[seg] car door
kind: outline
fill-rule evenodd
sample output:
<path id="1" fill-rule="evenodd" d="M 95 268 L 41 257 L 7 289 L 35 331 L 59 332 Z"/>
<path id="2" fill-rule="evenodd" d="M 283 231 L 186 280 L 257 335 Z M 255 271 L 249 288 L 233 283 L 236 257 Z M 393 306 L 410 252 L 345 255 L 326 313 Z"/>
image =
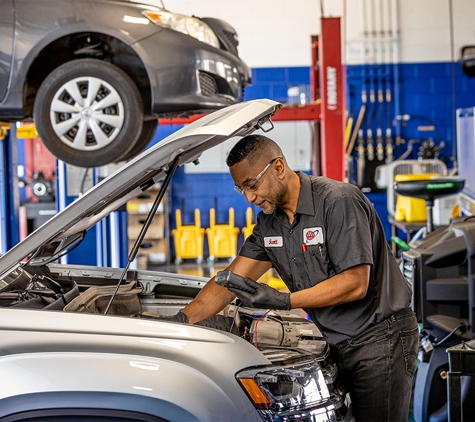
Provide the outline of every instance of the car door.
<path id="1" fill-rule="evenodd" d="M 0 103 L 4 98 L 7 91 L 10 74 L 13 48 L 14 24 L 14 9 L 13 4 L 14 0 L 1 0 L 0 3 Z"/>

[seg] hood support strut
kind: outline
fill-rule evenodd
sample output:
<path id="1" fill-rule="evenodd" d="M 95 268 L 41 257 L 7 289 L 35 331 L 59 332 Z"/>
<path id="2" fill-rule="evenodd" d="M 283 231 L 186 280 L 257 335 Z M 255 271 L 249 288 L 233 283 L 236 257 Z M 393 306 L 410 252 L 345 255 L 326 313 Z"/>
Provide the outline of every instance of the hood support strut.
<path id="1" fill-rule="evenodd" d="M 104 315 L 108 313 L 110 307 L 118 291 L 120 286 L 126 275 L 131 263 L 132 263 L 136 256 L 139 248 L 152 221 L 169 185 L 174 174 L 179 165 L 180 159 L 180 155 L 175 158 L 167 171 L 166 170 L 167 175 L 162 184 L 158 194 L 148 214 L 145 222 L 129 254 L 127 262 L 115 289 L 105 310 Z"/>

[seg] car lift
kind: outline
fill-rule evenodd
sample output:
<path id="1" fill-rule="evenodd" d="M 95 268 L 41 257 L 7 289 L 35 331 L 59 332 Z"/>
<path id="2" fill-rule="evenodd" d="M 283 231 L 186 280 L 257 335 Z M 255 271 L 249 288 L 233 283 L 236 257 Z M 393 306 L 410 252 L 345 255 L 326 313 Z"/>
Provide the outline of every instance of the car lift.
<path id="1" fill-rule="evenodd" d="M 19 242 L 19 200 L 17 166 L 17 141 L 14 129 L 12 132 L 10 124 L 4 124 L 0 122 L 0 183 L 4 186 L 0 191 L 0 253 L 2 254 Z"/>

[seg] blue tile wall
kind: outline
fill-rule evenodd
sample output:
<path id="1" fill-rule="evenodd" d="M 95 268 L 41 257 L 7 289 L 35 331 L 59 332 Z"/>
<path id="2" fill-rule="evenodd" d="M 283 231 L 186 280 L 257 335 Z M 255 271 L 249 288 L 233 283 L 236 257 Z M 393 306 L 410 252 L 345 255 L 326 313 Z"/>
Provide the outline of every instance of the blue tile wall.
<path id="1" fill-rule="evenodd" d="M 467 78 L 456 63 L 412 63 L 396 65 L 379 72 L 377 67 L 373 72 L 369 69 L 364 70 L 362 66 L 347 66 L 347 73 L 348 88 L 347 93 L 347 101 L 350 105 L 350 109 L 355 115 L 361 104 L 361 89 L 377 88 L 379 82 L 383 86 L 399 87 L 399 103 L 397 108 L 394 101 L 391 105 L 391 118 L 398 114 L 407 114 L 413 116 L 405 125 L 390 126 L 404 139 L 423 139 L 430 136 L 437 142 L 444 141 L 445 145 L 442 151 L 442 157 L 450 168 L 454 158 L 453 154 L 455 118 L 454 111 L 459 108 L 463 108 L 475 105 L 475 78 Z M 437 131 L 420 133 L 417 127 L 426 124 L 432 120 L 437 126 L 440 137 Z M 396 149 L 396 157 L 406 150 L 406 145 L 402 145 Z M 452 89 L 452 71 L 453 70 L 455 90 Z M 373 118 L 372 129 L 376 129 L 376 123 Z M 369 126 L 364 120 L 364 130 Z M 414 151 L 412 158 L 417 158 Z M 394 85 L 395 80 L 399 85 Z"/>
<path id="2" fill-rule="evenodd" d="M 393 66 L 347 66 L 347 102 L 349 113 L 356 117 L 361 106 L 361 93 L 362 89 L 394 87 L 394 81 L 400 82 L 396 86 L 399 91 L 399 104 L 391 103 L 390 113 L 391 125 L 396 114 L 408 114 L 414 117 L 405 124 L 391 127 L 404 139 L 420 139 L 431 135 L 437 143 L 441 138 L 445 143 L 442 153 L 450 168 L 453 158 L 454 122 L 452 102 L 455 101 L 455 108 L 463 108 L 475 105 L 475 78 L 469 79 L 461 71 L 457 64 L 445 63 L 412 63 Z M 185 174 L 183 169 L 179 169 L 172 183 L 172 203 L 171 228 L 175 228 L 175 209 L 182 208 L 184 223 L 194 221 L 194 208 L 200 208 L 202 227 L 209 227 L 209 208 L 217 207 L 217 222 L 227 222 L 229 206 L 235 208 L 235 225 L 240 228 L 245 225 L 245 211 L 248 206 L 244 198 L 233 191 L 233 183 L 229 174 Z M 283 102 L 287 102 L 287 90 L 290 86 L 310 84 L 310 67 L 287 67 L 285 68 L 253 68 L 253 85 L 245 89 L 245 99 L 269 98 Z M 372 194 L 371 199 L 385 226 L 386 236 L 390 239 L 390 228 L 387 222 L 385 194 Z M 180 125 L 158 127 L 154 142 L 161 140 L 181 127 Z M 427 124 L 427 119 L 434 121 L 437 125 L 440 136 L 435 132 L 418 133 L 417 126 Z M 371 126 L 375 131 L 378 112 L 377 107 L 373 111 Z M 406 144 L 396 147 L 396 157 L 405 152 Z M 386 110 L 382 110 L 381 117 L 384 128 L 387 123 Z M 454 71 L 455 95 L 452 97 L 452 70 Z M 367 117 L 364 121 L 364 130 L 369 126 Z M 243 240 L 241 233 L 237 244 L 241 246 Z M 259 210 L 254 207 L 255 216 Z"/>
<path id="3" fill-rule="evenodd" d="M 288 98 L 287 91 L 290 86 L 308 85 L 310 80 L 310 67 L 290 67 L 288 68 L 262 68 L 252 69 L 252 86 L 246 88 L 245 95 L 245 99 L 249 100 L 261 98 L 268 98 L 282 102 L 286 102 Z"/>

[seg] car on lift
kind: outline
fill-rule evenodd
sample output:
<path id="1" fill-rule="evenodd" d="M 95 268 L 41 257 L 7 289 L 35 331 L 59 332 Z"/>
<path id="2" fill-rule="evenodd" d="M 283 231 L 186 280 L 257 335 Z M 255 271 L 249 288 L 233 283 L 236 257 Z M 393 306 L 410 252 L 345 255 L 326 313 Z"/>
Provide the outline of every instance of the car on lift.
<path id="1" fill-rule="evenodd" d="M 144 231 L 150 223 L 176 169 L 187 163 L 197 163 L 202 152 L 234 136 L 246 136 L 261 127 L 279 110 L 280 104 L 270 100 L 257 100 L 233 105 L 200 118 L 134 158 L 57 214 L 0 258 L 0 372 L 3 376 L 0 391 L 0 420 L 17 421 L 67 420 L 122 421 L 351 421 L 352 417 L 344 390 L 338 385 L 336 364 L 329 358 L 329 347 L 316 326 L 301 316 L 286 312 L 244 308 L 233 302 L 217 315 L 194 326 L 171 321 L 165 317 L 174 315 L 195 297 L 208 280 L 200 277 L 129 268 L 140 236 L 123 269 L 58 263 L 59 258 L 80 243 L 89 229 L 112 212 L 153 186 L 160 185 L 160 189 L 144 225 Z"/>
<path id="2" fill-rule="evenodd" d="M 238 37 L 236 31 L 227 23 L 219 19 L 190 17 L 171 12 L 162 7 L 123 0 L 65 0 L 60 3 L 48 0 L 6 0 L 0 2 L 0 121 L 14 122 L 34 118 L 39 136 L 53 155 L 66 162 L 77 166 L 94 167 L 131 158 L 144 149 L 152 139 L 156 130 L 158 117 L 183 116 L 217 109 L 242 101 L 244 89 L 251 81 L 251 70 L 238 56 Z"/>

